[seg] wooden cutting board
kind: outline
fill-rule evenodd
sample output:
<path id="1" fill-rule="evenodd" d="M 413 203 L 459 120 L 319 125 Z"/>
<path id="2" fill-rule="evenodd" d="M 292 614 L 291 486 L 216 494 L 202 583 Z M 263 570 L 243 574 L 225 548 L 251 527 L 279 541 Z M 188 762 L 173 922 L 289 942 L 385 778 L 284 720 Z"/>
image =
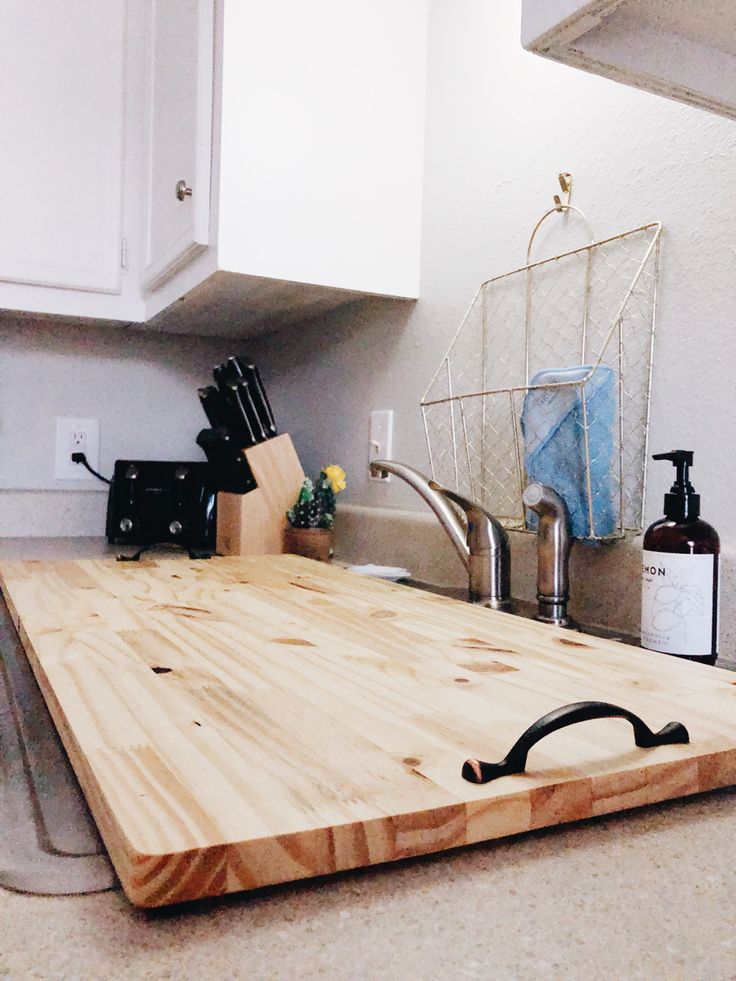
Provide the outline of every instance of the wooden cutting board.
<path id="1" fill-rule="evenodd" d="M 19 633 L 126 893 L 136 906 L 157 906 L 428 853 L 736 783 L 736 677 L 727 672 L 537 624 L 292 556 L 259 556 L 194 561 L 183 558 L 123 565 L 107 561 L 1 563 L 0 580 Z M 461 779 L 465 757 L 499 760 L 528 725 L 555 707 L 589 698 L 614 702 L 640 715 L 653 730 L 675 719 L 689 727 L 690 744 L 636 749 L 629 724 L 621 719 L 586 722 L 548 736 L 531 751 L 526 772 L 479 786 Z"/>

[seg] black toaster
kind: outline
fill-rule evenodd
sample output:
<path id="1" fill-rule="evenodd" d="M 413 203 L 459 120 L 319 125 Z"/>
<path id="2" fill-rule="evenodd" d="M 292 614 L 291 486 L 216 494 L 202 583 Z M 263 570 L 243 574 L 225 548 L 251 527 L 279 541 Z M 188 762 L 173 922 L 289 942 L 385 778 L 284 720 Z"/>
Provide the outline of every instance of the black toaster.
<path id="1" fill-rule="evenodd" d="M 214 553 L 216 544 L 216 506 L 217 492 L 210 464 L 200 462 L 180 462 L 119 460 L 115 462 L 114 474 L 109 493 L 106 526 L 107 539 L 110 544 L 145 546 L 167 543 L 177 544 L 193 552 Z"/>

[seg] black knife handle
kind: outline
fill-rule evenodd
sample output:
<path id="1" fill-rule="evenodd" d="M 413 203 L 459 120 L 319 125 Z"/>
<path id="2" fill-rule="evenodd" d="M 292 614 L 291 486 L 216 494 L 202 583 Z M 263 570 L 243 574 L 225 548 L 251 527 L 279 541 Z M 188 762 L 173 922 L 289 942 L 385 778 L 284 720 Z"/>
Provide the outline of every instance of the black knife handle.
<path id="1" fill-rule="evenodd" d="M 239 377 L 226 365 L 219 365 L 214 368 L 213 375 L 224 411 L 225 421 L 220 424 L 229 429 L 239 446 L 244 449 L 255 445 L 258 441 L 256 433 L 240 399 L 237 384 Z"/>
<path id="2" fill-rule="evenodd" d="M 248 462 L 229 431 L 225 427 L 200 431 L 196 441 L 204 452 L 212 469 L 213 479 L 216 489 L 239 494 L 246 493 L 257 486 Z"/>
<path id="3" fill-rule="evenodd" d="M 241 425 L 242 436 L 240 441 L 243 449 L 255 445 L 258 441 L 258 433 L 254 426 L 253 422 L 250 418 L 246 407 L 241 400 L 239 387 L 237 382 L 231 381 L 226 384 L 223 390 L 223 393 L 234 411 Z"/>
<path id="4" fill-rule="evenodd" d="M 214 386 L 208 386 L 197 390 L 201 404 L 207 418 L 210 424 L 213 428 L 218 428 L 227 425 L 227 408 L 223 406 L 222 395 Z"/>
<path id="5" fill-rule="evenodd" d="M 274 437 L 278 434 L 269 400 L 266 394 L 257 365 L 245 355 L 228 358 L 228 366 L 247 382 L 256 409 L 263 422 L 266 438 Z"/>
<path id="6" fill-rule="evenodd" d="M 229 426 L 241 443 L 242 448 L 248 448 L 269 438 L 269 434 L 265 428 L 249 389 L 247 380 L 243 378 L 240 367 L 235 358 L 229 358 L 226 363 L 216 366 L 213 371 L 213 376 L 235 422 Z"/>
<path id="7" fill-rule="evenodd" d="M 462 770 L 462 777 L 471 783 L 484 784 L 502 776 L 516 774 L 524 772 L 529 751 L 539 740 L 556 731 L 576 723 L 603 718 L 625 718 L 633 725 L 635 745 L 642 748 L 652 748 L 660 745 L 689 743 L 689 732 L 681 722 L 670 722 L 657 732 L 653 732 L 637 715 L 619 706 L 610 703 L 597 701 L 584 701 L 566 705 L 549 712 L 531 725 L 519 738 L 504 759 L 494 764 L 474 759 L 465 760 Z"/>
<path id="8" fill-rule="evenodd" d="M 265 429 L 253 400 L 248 383 L 243 377 L 237 381 L 237 388 L 238 396 L 245 412 L 250 419 L 251 427 L 260 441 L 265 441 L 269 436 Z"/>

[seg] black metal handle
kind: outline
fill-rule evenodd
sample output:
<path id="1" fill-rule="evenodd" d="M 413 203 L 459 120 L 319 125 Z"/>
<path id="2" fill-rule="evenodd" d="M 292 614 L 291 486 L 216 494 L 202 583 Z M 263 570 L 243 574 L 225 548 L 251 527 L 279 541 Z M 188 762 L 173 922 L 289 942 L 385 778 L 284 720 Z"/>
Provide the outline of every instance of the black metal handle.
<path id="1" fill-rule="evenodd" d="M 542 738 L 562 728 L 581 722 L 602 718 L 625 718 L 633 725 L 635 743 L 638 747 L 647 748 L 663 745 L 689 742 L 689 732 L 681 722 L 669 722 L 658 732 L 654 732 L 635 714 L 621 707 L 610 703 L 595 701 L 584 701 L 563 706 L 548 713 L 532 724 L 520 737 L 503 760 L 493 763 L 472 759 L 465 760 L 462 770 L 462 777 L 471 783 L 484 784 L 502 776 L 524 772 L 529 751 Z"/>

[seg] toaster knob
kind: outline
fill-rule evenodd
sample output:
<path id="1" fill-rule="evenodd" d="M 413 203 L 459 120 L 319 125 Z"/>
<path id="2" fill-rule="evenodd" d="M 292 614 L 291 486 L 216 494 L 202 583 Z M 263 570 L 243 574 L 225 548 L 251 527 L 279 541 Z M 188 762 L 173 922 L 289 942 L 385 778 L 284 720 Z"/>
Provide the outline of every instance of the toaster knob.
<path id="1" fill-rule="evenodd" d="M 133 528 L 133 521 L 129 517 L 125 517 L 119 522 L 119 526 L 120 530 L 124 533 L 130 532 Z"/>
<path id="2" fill-rule="evenodd" d="M 173 535 L 179 535 L 181 532 L 183 527 L 181 523 L 177 520 L 173 520 L 169 526 L 169 532 Z"/>

